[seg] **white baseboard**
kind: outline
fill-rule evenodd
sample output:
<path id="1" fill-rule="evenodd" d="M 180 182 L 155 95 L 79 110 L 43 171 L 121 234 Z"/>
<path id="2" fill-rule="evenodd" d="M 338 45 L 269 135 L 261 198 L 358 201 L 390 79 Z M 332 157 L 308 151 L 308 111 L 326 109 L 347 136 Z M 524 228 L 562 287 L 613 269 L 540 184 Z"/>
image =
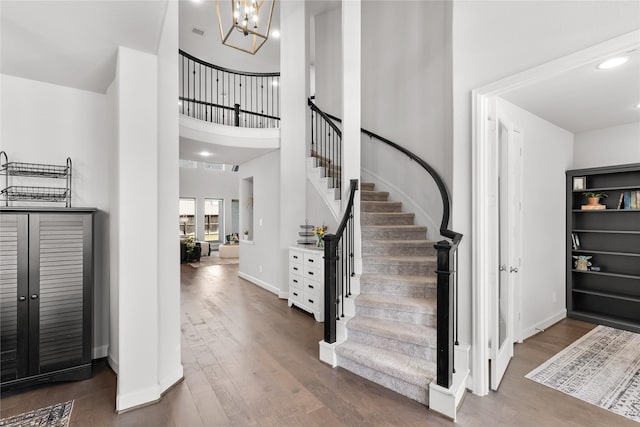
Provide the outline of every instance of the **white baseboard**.
<path id="1" fill-rule="evenodd" d="M 279 299 L 288 299 L 289 297 L 289 292 L 287 291 L 279 291 L 278 296 Z"/>
<path id="2" fill-rule="evenodd" d="M 121 395 L 116 395 L 116 413 L 122 413 L 142 406 L 146 406 L 157 402 L 160 400 L 161 396 L 159 389 L 159 385 L 155 385 L 144 389 Z"/>
<path id="3" fill-rule="evenodd" d="M 159 382 L 160 392 L 162 394 L 164 393 L 184 378 L 184 372 L 182 364 L 180 364 L 175 371 L 168 375 L 163 378 L 161 378 Z"/>
<path id="4" fill-rule="evenodd" d="M 253 283 L 258 286 L 273 293 L 278 296 L 279 296 L 280 292 L 280 289 L 261 280 L 249 275 L 245 273 L 239 272 L 238 277 L 242 278 L 248 281 Z"/>
<path id="5" fill-rule="evenodd" d="M 333 367 L 333 368 L 337 367 L 337 356 L 335 352 L 335 348 L 338 344 L 337 342 L 331 344 L 327 343 L 322 339 L 319 343 L 319 357 L 321 361 L 326 363 Z"/>
<path id="6" fill-rule="evenodd" d="M 116 375 L 118 375 L 119 371 L 119 365 L 117 361 L 115 360 L 111 354 L 110 353 L 107 357 L 107 360 L 109 365 Z"/>
<path id="7" fill-rule="evenodd" d="M 108 356 L 108 345 L 101 345 L 103 346 L 99 346 L 93 347 L 92 352 L 92 359 L 99 359 L 104 358 Z"/>
<path id="8" fill-rule="evenodd" d="M 522 330 L 522 340 L 526 339 L 544 330 L 558 322 L 566 317 L 566 309 L 562 309 L 561 311 L 528 328 Z"/>

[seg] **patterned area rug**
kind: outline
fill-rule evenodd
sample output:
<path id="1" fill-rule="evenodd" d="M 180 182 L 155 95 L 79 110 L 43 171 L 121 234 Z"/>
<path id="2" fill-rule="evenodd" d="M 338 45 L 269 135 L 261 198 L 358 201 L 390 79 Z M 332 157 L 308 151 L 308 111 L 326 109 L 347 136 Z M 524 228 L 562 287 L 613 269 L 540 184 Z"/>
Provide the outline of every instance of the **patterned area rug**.
<path id="1" fill-rule="evenodd" d="M 640 423 L 640 334 L 616 329 L 604 326 L 599 326 L 594 329 L 546 362 L 526 375 L 527 378 Z"/>
<path id="2" fill-rule="evenodd" d="M 218 252 L 212 252 L 210 256 L 201 257 L 200 262 L 190 263 L 189 262 L 189 266 L 196 268 L 206 267 L 216 265 L 239 264 L 239 258 L 220 258 Z"/>
<path id="3" fill-rule="evenodd" d="M 47 427 L 68 427 L 73 405 L 73 401 L 69 401 L 47 407 L 24 413 L 11 417 L 0 420 L 0 426 L 5 427 L 24 427 L 28 426 Z"/>

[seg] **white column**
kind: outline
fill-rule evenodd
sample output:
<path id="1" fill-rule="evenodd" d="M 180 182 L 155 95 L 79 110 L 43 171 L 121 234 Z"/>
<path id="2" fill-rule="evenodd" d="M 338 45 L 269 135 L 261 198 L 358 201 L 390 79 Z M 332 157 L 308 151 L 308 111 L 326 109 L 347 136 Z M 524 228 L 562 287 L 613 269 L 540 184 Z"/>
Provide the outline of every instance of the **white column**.
<path id="1" fill-rule="evenodd" d="M 343 152 L 343 207 L 347 200 L 350 179 L 360 179 L 361 139 L 361 8 L 361 0 L 342 0 L 342 15 L 343 95 L 343 123 L 342 130 Z M 355 232 L 355 252 L 356 272 L 361 272 L 360 208 L 359 190 L 356 194 L 354 214 Z"/>
<path id="2" fill-rule="evenodd" d="M 296 244 L 300 224 L 304 224 L 305 214 L 306 171 L 305 167 L 307 131 L 306 131 L 308 86 L 307 59 L 307 41 L 308 37 L 306 7 L 304 1 L 284 1 L 280 3 L 281 13 L 281 33 L 280 46 L 281 68 L 280 92 L 281 114 L 280 171 L 280 239 L 279 245 L 281 254 L 279 293 L 284 294 L 288 289 L 288 266 L 287 247 Z"/>
<path id="3" fill-rule="evenodd" d="M 161 394 L 184 376 L 181 362 L 180 299 L 180 281 L 179 262 L 180 254 L 178 234 L 176 230 L 179 218 L 178 206 L 179 194 L 179 130 L 177 109 L 178 85 L 178 0 L 171 0 L 168 5 L 158 50 L 158 166 L 157 170 L 158 182 L 158 304 L 158 381 Z M 139 243 L 145 247 L 144 241 Z"/>
<path id="4" fill-rule="evenodd" d="M 119 369 L 117 387 L 116 410 L 123 410 L 156 400 L 160 397 L 158 376 L 158 252 L 149 248 L 158 248 L 158 147 L 157 56 L 126 48 L 120 47 L 118 51 L 117 79 L 118 101 L 117 171 L 118 177 L 117 251 L 118 279 L 117 303 L 118 327 Z"/>

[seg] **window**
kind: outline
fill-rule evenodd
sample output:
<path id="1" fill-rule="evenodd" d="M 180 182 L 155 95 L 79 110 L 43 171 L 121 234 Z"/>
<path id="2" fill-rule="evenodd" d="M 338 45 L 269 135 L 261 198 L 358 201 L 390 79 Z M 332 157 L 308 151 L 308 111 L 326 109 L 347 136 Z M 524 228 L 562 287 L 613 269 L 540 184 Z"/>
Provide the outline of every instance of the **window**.
<path id="1" fill-rule="evenodd" d="M 223 201 L 218 199 L 204 199 L 205 204 L 204 231 L 205 235 L 204 237 L 205 241 L 216 242 L 221 242 L 221 221 L 223 210 Z"/>
<path id="2" fill-rule="evenodd" d="M 195 199 L 191 198 L 180 198 L 179 203 L 179 213 L 180 217 L 179 222 L 179 232 L 180 236 L 195 236 L 195 224 L 196 206 Z"/>

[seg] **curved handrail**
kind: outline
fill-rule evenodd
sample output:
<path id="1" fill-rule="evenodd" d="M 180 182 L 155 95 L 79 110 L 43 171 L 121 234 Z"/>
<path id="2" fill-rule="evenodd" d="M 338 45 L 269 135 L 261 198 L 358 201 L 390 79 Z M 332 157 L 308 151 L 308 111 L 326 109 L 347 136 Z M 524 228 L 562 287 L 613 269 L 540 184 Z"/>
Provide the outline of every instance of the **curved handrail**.
<path id="1" fill-rule="evenodd" d="M 308 106 L 322 117 L 336 133 L 340 138 L 342 135 L 341 131 L 338 127 L 332 120 L 336 120 L 336 118 L 324 112 L 313 102 L 311 98 L 308 98 Z M 337 119 L 338 122 L 341 122 L 341 120 Z"/>
<path id="2" fill-rule="evenodd" d="M 243 75 L 255 77 L 279 77 L 281 72 L 268 72 L 266 73 L 250 72 L 235 70 L 215 65 L 200 59 L 180 49 L 179 48 L 179 53 L 185 57 L 199 64 L 221 71 L 239 75 Z"/>
<path id="3" fill-rule="evenodd" d="M 439 190 L 443 203 L 443 213 L 440 228 L 440 234 L 452 240 L 453 244 L 457 245 L 463 237 L 463 235 L 448 228 L 450 217 L 450 197 L 446 185 L 435 169 L 425 161 L 414 153 L 407 149 L 383 137 L 361 127 L 361 132 L 370 137 L 378 140 L 392 147 L 406 155 L 413 161 L 417 163 L 431 175 L 435 182 Z M 340 123 L 343 122 L 339 118 L 327 113 L 324 113 L 325 116 Z"/>
<path id="4" fill-rule="evenodd" d="M 349 198 L 343 218 L 336 231 L 335 236 L 339 239 L 341 238 L 347 225 L 350 215 L 352 215 L 352 210 L 354 202 L 355 192 L 358 188 L 358 179 L 354 179 L 350 181 Z"/>

